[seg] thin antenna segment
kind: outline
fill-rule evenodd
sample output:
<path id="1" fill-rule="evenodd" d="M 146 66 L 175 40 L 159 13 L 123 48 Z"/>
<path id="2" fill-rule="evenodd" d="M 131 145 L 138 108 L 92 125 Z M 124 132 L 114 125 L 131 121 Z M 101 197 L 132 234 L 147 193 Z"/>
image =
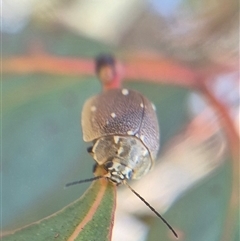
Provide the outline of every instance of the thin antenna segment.
<path id="1" fill-rule="evenodd" d="M 151 211 L 152 211 L 165 223 L 172 232 L 177 239 L 178 237 L 178 235 L 177 234 L 171 226 L 157 211 L 142 197 L 133 189 L 132 189 L 127 182 L 124 182 L 124 183 L 135 195 L 149 207 Z"/>
<path id="2" fill-rule="evenodd" d="M 67 187 L 78 184 L 82 183 L 89 182 L 103 178 L 106 178 L 103 176 L 97 176 L 92 178 L 76 181 L 72 182 L 65 185 L 65 187 Z"/>

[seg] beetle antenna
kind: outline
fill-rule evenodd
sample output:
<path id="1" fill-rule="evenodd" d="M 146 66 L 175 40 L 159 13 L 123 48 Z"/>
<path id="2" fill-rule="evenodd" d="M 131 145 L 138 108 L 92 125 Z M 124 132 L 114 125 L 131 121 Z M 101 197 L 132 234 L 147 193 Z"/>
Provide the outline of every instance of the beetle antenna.
<path id="1" fill-rule="evenodd" d="M 89 182 L 103 178 L 106 178 L 103 176 L 97 176 L 92 178 L 76 181 L 72 182 L 65 185 L 65 187 L 68 187 L 74 185 L 83 183 L 88 182 Z"/>
<path id="2" fill-rule="evenodd" d="M 123 183 L 137 196 L 137 197 L 149 207 L 151 211 L 155 213 L 166 225 L 172 232 L 177 239 L 178 237 L 178 236 L 176 232 L 168 222 L 153 208 L 145 199 L 141 196 L 126 182 Z"/>

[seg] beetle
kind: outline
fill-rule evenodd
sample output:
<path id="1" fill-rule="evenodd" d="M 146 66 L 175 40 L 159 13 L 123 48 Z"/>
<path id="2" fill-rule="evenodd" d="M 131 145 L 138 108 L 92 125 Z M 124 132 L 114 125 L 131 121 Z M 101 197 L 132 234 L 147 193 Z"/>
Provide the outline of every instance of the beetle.
<path id="1" fill-rule="evenodd" d="M 87 149 L 99 166 L 103 166 L 108 172 L 108 176 L 111 181 L 120 185 L 124 179 L 139 179 L 149 171 L 153 165 L 155 159 L 159 148 L 159 130 L 157 118 L 154 107 L 148 99 L 136 91 L 125 89 L 111 89 L 89 99 L 84 105 L 82 113 L 82 122 L 83 140 L 87 142 L 93 142 L 93 146 Z"/>
<path id="2" fill-rule="evenodd" d="M 106 178 L 117 185 L 124 184 L 136 195 L 169 227 L 177 238 L 177 234 L 173 229 L 161 215 L 144 199 L 134 190 L 130 187 L 127 181 L 133 179 L 138 179 L 147 174 L 152 167 L 156 158 L 159 148 L 159 141 L 160 137 L 158 121 L 155 106 L 142 94 L 134 90 L 121 88 L 121 83 L 118 66 L 114 58 L 110 55 L 101 55 L 96 58 L 95 65 L 96 74 L 101 82 L 103 91 L 99 94 L 92 97 L 86 101 L 83 107 L 81 122 L 84 142 L 92 142 L 92 144 L 87 150 L 96 162 L 94 169 L 100 167 L 107 171 L 105 175 L 70 183 L 66 185 L 68 186 L 88 181 L 92 181 L 101 178 Z"/>

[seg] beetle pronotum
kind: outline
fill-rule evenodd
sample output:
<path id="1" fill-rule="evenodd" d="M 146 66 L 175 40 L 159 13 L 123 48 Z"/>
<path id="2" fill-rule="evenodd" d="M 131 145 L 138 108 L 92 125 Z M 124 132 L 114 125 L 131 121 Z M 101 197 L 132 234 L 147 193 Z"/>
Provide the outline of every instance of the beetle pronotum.
<path id="1" fill-rule="evenodd" d="M 67 184 L 66 187 L 84 182 L 96 180 L 100 178 L 106 178 L 117 185 L 124 184 L 139 198 L 166 224 L 177 238 L 177 234 L 167 221 L 143 198 L 134 190 L 128 185 L 127 180 L 138 179 L 150 171 L 155 159 L 159 148 L 159 127 L 154 105 L 145 97 L 140 93 L 136 91 L 127 89 L 122 89 L 120 83 L 120 79 L 114 58 L 110 55 L 100 55 L 96 60 L 96 72 L 102 84 L 103 89 L 102 93 L 94 96 L 85 102 L 82 112 L 82 124 L 83 138 L 85 142 L 92 142 L 92 146 L 87 149 L 89 153 L 96 162 L 95 167 L 101 167 L 106 170 L 106 174 L 102 176 L 97 176 L 92 178 L 74 182 Z"/>

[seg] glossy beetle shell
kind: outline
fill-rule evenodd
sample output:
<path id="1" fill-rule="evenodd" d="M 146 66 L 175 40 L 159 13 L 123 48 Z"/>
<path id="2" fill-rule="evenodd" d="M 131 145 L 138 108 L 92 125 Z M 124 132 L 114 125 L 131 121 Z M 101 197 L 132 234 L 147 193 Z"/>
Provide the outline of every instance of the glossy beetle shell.
<path id="1" fill-rule="evenodd" d="M 159 128 L 154 106 L 148 99 L 138 92 L 136 91 L 125 89 L 112 89 L 88 99 L 84 105 L 82 113 L 82 123 L 83 137 L 84 141 L 96 143 L 101 137 L 115 136 L 132 137 L 137 138 L 144 147 L 148 151 L 151 162 L 146 171 L 150 169 L 157 154 L 159 147 Z M 95 157 L 94 157 L 100 166 L 103 162 Z M 136 155 L 141 155 L 141 153 L 136 153 Z M 140 178 L 138 174 L 136 178 Z"/>

